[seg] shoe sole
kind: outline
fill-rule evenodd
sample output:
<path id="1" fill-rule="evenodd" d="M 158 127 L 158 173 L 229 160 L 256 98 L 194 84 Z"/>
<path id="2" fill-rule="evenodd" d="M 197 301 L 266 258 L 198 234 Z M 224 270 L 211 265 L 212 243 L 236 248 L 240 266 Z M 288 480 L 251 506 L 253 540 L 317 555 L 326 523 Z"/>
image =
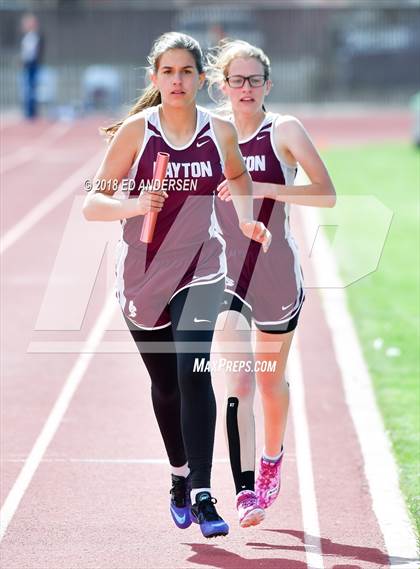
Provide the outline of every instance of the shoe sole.
<path id="1" fill-rule="evenodd" d="M 240 522 L 240 526 L 243 528 L 249 527 L 251 526 L 255 526 L 261 523 L 265 518 L 265 512 L 262 508 L 258 508 L 253 510 L 246 515 Z"/>
<path id="2" fill-rule="evenodd" d="M 202 534 L 205 538 L 209 539 L 217 537 L 223 537 L 228 535 L 229 533 L 229 526 L 225 525 L 226 529 L 222 530 L 218 530 L 212 531 L 210 530 L 208 534 L 205 533 L 205 531 L 191 510 L 191 519 L 192 523 L 194 523 L 200 526 L 200 529 Z"/>
<path id="3" fill-rule="evenodd" d="M 209 539 L 217 537 L 223 537 L 227 536 L 229 532 L 221 532 L 222 531 L 218 532 L 212 533 L 208 535 L 203 534 L 204 537 L 208 539 Z"/>
<path id="4" fill-rule="evenodd" d="M 228 535 L 229 531 L 229 527 L 226 523 L 224 526 L 220 526 L 217 528 L 212 528 L 207 526 L 207 527 L 200 524 L 200 529 L 202 534 L 205 538 L 222 537 Z"/>

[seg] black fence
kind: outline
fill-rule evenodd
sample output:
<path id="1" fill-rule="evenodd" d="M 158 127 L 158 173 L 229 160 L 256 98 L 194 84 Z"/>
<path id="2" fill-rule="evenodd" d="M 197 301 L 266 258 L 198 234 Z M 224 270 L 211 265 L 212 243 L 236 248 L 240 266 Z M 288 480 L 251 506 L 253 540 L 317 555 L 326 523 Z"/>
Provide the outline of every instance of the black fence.
<path id="1" fill-rule="evenodd" d="M 86 104 L 86 84 L 90 75 L 105 70 L 118 84 L 116 101 L 130 103 L 144 85 L 144 65 L 153 40 L 165 31 L 177 30 L 192 34 L 206 49 L 225 36 L 243 39 L 262 47 L 271 58 L 274 87 L 270 96 L 272 102 L 303 103 L 334 102 L 356 102 L 405 103 L 412 94 L 420 89 L 420 8 L 418 2 L 334 2 L 313 3 L 303 2 L 194 2 L 182 1 L 120 1 L 46 0 L 42 2 L 3 2 L 0 12 L 0 37 L 2 54 L 0 103 L 3 107 L 18 104 L 19 98 L 20 62 L 19 58 L 20 22 L 24 9 L 33 9 L 39 20 L 45 39 L 44 69 L 40 97 L 51 104 L 77 106 Z"/>

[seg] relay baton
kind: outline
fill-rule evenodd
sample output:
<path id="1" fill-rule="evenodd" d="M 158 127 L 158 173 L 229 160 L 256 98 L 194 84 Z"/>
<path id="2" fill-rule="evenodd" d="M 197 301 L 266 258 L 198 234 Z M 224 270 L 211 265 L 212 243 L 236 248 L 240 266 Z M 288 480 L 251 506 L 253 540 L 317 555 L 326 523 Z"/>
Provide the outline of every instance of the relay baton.
<path id="1" fill-rule="evenodd" d="M 161 187 L 162 183 L 165 178 L 170 154 L 162 152 L 158 152 L 156 159 L 152 183 L 153 192 L 156 182 L 159 181 L 159 190 Z M 154 233 L 158 212 L 149 211 L 144 217 L 140 239 L 144 243 L 152 243 Z"/>

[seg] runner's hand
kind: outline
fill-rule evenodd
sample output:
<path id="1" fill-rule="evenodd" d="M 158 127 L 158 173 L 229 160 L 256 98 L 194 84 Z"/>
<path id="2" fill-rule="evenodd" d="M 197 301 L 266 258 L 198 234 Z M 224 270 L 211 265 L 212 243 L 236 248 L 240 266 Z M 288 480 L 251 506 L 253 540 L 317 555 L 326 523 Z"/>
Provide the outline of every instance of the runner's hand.
<path id="1" fill-rule="evenodd" d="M 228 181 L 225 179 L 217 186 L 218 198 L 219 198 L 223 201 L 231 201 L 232 199 L 229 189 L 228 185 Z"/>
<path id="2" fill-rule="evenodd" d="M 140 194 L 137 199 L 137 203 L 139 215 L 144 215 L 150 212 L 160 212 L 162 209 L 165 201 L 168 196 L 166 192 L 162 190 L 158 191 L 151 191 L 143 190 Z"/>
<path id="3" fill-rule="evenodd" d="M 270 247 L 272 236 L 269 230 L 265 226 L 262 222 L 255 221 L 255 220 L 246 219 L 241 221 L 239 225 L 241 230 L 245 236 L 262 244 L 263 250 L 266 253 Z"/>

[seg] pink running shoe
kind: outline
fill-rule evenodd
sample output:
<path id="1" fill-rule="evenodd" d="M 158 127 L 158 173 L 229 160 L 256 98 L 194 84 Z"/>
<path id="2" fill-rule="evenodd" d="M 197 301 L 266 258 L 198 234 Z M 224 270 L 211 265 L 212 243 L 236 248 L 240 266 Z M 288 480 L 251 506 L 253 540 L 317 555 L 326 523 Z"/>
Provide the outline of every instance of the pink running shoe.
<path id="1" fill-rule="evenodd" d="M 236 506 L 238 513 L 240 526 L 244 528 L 257 525 L 262 522 L 265 516 L 265 512 L 258 503 L 258 500 L 255 492 L 250 490 L 244 490 L 239 493 L 236 498 Z"/>
<path id="2" fill-rule="evenodd" d="M 283 456 L 283 450 L 280 457 L 276 462 L 272 462 L 265 460 L 262 456 L 260 463 L 260 471 L 255 485 L 259 506 L 266 509 L 273 504 L 280 491 L 281 481 L 281 468 Z"/>

